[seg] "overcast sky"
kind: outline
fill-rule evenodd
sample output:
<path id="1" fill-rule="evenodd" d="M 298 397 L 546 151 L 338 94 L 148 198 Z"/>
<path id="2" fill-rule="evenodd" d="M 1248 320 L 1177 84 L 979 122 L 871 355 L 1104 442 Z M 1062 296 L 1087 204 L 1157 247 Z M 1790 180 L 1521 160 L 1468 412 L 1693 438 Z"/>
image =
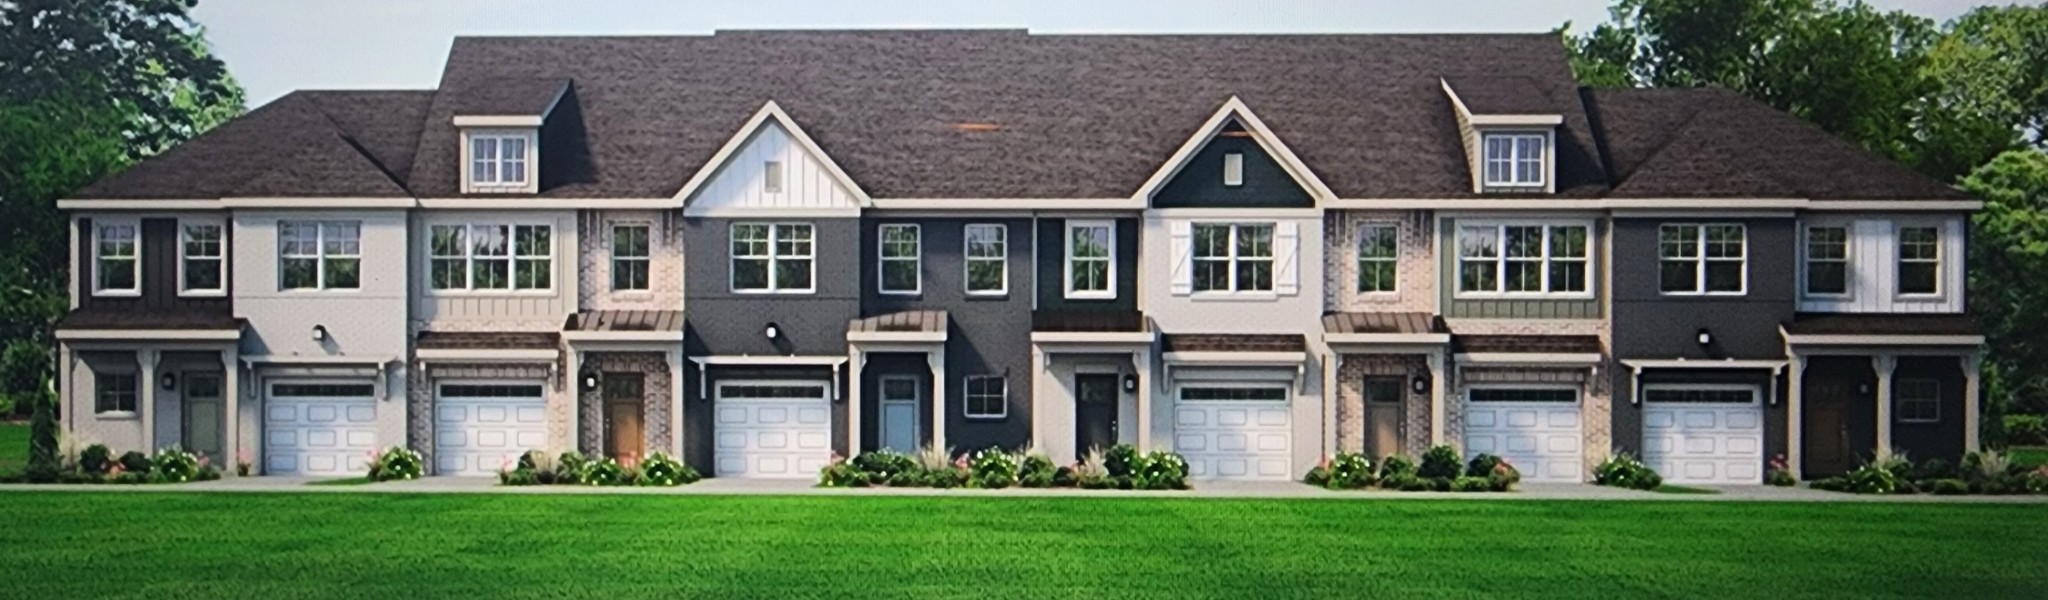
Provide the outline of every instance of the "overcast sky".
<path id="1" fill-rule="evenodd" d="M 202 0 L 195 12 L 219 56 L 246 89 L 251 108 L 296 89 L 433 88 L 451 40 L 457 35 L 593 35 L 706 34 L 718 29 L 803 28 L 1021 28 L 1050 33 L 1238 33 L 1541 32 L 1571 20 L 1581 30 L 1606 19 L 1607 0 L 891 0 L 750 0 L 719 2 L 684 0 L 547 1 L 537 0 Z M 1874 5 L 1946 20 L 1984 2 L 1965 0 L 1868 0 Z"/>

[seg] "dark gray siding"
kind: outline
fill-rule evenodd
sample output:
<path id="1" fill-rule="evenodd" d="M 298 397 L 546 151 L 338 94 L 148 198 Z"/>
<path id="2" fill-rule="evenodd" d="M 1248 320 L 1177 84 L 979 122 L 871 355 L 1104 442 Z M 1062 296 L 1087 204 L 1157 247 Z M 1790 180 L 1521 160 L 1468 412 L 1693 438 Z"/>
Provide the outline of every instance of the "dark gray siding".
<path id="1" fill-rule="evenodd" d="M 170 312 L 198 312 L 231 314 L 232 279 L 231 229 L 223 223 L 223 244 L 224 262 L 222 275 L 229 294 L 222 297 L 179 297 L 179 225 L 176 219 L 141 219 L 139 249 L 141 253 L 140 297 L 96 297 L 92 294 L 94 283 L 94 228 L 92 219 L 79 219 L 78 288 L 77 292 L 81 308 L 104 307 L 141 310 L 153 313 Z"/>
<path id="2" fill-rule="evenodd" d="M 1843 407 L 1841 434 L 1834 439 L 1826 439 L 1810 429 L 1803 435 L 1802 443 L 1809 448 L 1839 440 L 1844 447 L 1845 459 L 1839 472 L 1814 463 L 1814 452 L 1807 452 L 1803 475 L 1809 478 L 1839 474 L 1868 460 L 1873 456 L 1876 443 L 1876 378 L 1868 356 L 1819 356 L 1808 359 L 1803 383 L 1809 390 L 1821 385 L 1834 385 L 1853 392 Z M 1810 390 L 1805 404 L 1810 412 L 1816 403 Z"/>
<path id="3" fill-rule="evenodd" d="M 1641 380 L 1642 385 L 1680 384 L 1736 384 L 1758 386 L 1763 410 L 1764 434 L 1764 460 L 1769 461 L 1771 457 L 1786 453 L 1788 416 L 1784 403 L 1787 385 L 1767 369 L 1653 369 L 1644 371 Z M 1642 405 L 1638 403 L 1633 373 L 1626 368 L 1613 371 L 1614 394 L 1611 415 L 1614 447 L 1618 450 L 1641 458 L 1643 449 Z M 1774 388 L 1778 401 L 1775 405 L 1770 402 Z"/>
<path id="4" fill-rule="evenodd" d="M 1605 222 L 1595 221 L 1589 234 L 1589 243 L 1594 256 L 1588 281 L 1595 294 L 1589 299 L 1461 299 L 1457 297 L 1458 276 L 1457 219 L 1440 219 L 1439 256 L 1441 306 L 1445 317 L 1456 319 L 1597 319 L 1603 316 L 1601 299 L 1610 292 L 1605 287 L 1604 274 L 1611 260 L 1602 241 L 1606 227 Z"/>
<path id="5" fill-rule="evenodd" d="M 861 375 L 862 387 L 861 410 L 862 452 L 872 451 L 882 446 L 881 431 L 882 415 L 881 404 L 881 378 L 891 376 L 914 377 L 919 383 L 919 401 L 917 409 L 919 427 L 916 436 L 920 448 L 930 446 L 933 420 L 930 401 L 932 397 L 932 376 L 924 355 L 917 353 L 874 353 L 866 356 L 867 364 Z M 972 446 L 959 441 L 959 435 L 949 430 L 949 445 L 965 450 Z M 949 405 L 958 406 L 958 402 L 951 402 L 949 397 Z"/>
<path id="6" fill-rule="evenodd" d="M 858 282 L 853 274 L 860 272 L 859 253 L 851 250 L 859 241 L 858 219 L 722 219 L 692 218 L 685 221 L 685 301 L 688 355 L 846 355 L 845 332 L 848 322 L 857 316 L 860 307 Z M 811 223 L 815 225 L 814 253 L 816 262 L 814 281 L 816 291 L 808 294 L 736 294 L 730 291 L 730 225 L 735 222 Z M 782 338 L 772 342 L 763 333 L 767 323 L 778 324 Z"/>
<path id="7" fill-rule="evenodd" d="M 1613 278 L 1614 352 L 1622 359 L 1714 358 L 1773 359 L 1784 358 L 1784 345 L 1778 325 L 1790 320 L 1796 308 L 1797 236 L 1793 219 L 1722 219 L 1699 221 L 1664 219 L 1619 219 L 1614 222 Z M 1738 223 L 1747 227 L 1747 292 L 1740 296 L 1689 296 L 1660 294 L 1659 226 L 1680 223 Z M 1704 328 L 1710 331 L 1713 345 L 1703 349 L 1697 342 L 1697 333 Z"/>
<path id="8" fill-rule="evenodd" d="M 950 320 L 946 355 L 947 443 L 963 451 L 989 447 L 1018 448 L 1029 442 L 1031 417 L 1030 338 L 1033 288 L 1031 220 L 1027 219 L 904 219 L 872 218 L 863 220 L 860 250 L 861 262 L 862 315 L 869 316 L 911 310 L 946 310 Z M 965 291 L 964 227 L 971 223 L 994 223 L 1006 226 L 1008 293 L 1002 296 L 968 296 Z M 878 282 L 879 225 L 911 222 L 921 227 L 921 293 L 914 296 L 880 294 Z M 964 378 L 983 375 L 1004 376 L 1010 405 L 1005 419 L 965 419 L 964 415 Z M 873 448 L 878 442 L 879 405 L 864 411 L 864 445 Z M 864 402 L 877 402 L 880 388 L 871 379 L 881 372 L 872 359 L 864 380 Z M 931 374 L 919 355 L 914 365 L 890 367 L 892 373 L 916 374 L 929 386 Z M 931 414 L 921 410 L 924 439 L 929 440 Z"/>
<path id="9" fill-rule="evenodd" d="M 1138 272 L 1139 221 L 1134 218 L 1115 218 L 1116 228 L 1116 298 L 1098 300 L 1065 298 L 1064 271 L 1065 249 L 1065 220 L 1056 218 L 1038 219 L 1038 280 L 1040 284 L 1036 309 L 1043 311 L 1112 311 L 1133 312 L 1137 310 L 1136 299 Z"/>
<path id="10" fill-rule="evenodd" d="M 1894 373 L 1894 386 L 1896 391 L 1898 382 L 1907 379 L 1933 379 L 1939 382 L 1941 398 L 1938 420 L 1932 423 L 1908 422 L 1896 422 L 1898 411 L 1894 409 L 1893 445 L 1906 453 L 1915 461 L 1939 458 L 1957 465 L 1963 452 L 1964 425 L 1963 420 L 1965 398 L 1963 374 L 1958 359 L 1951 357 L 1900 357 Z"/>
<path id="11" fill-rule="evenodd" d="M 1254 139 L 1244 136 L 1244 129 L 1233 121 L 1217 136 L 1208 141 L 1153 197 L 1152 206 L 1160 208 L 1193 207 L 1314 207 L 1314 199 Z M 1241 153 L 1243 157 L 1243 181 L 1241 186 L 1227 187 L 1223 183 L 1224 154 Z"/>

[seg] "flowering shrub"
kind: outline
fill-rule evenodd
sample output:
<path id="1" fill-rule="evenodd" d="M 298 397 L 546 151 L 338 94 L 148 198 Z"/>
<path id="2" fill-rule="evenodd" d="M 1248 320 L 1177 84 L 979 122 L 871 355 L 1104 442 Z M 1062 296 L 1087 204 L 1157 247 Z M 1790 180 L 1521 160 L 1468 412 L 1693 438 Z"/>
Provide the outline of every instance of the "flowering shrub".
<path id="1" fill-rule="evenodd" d="M 2031 493 L 2038 494 L 2048 494 L 2048 465 L 2043 465 L 2038 467 L 2032 472 L 2028 474 L 2026 481 L 2027 490 Z"/>
<path id="2" fill-rule="evenodd" d="M 629 485 L 634 482 L 633 469 L 613 458 L 607 457 L 599 460 L 590 461 L 582 471 L 580 483 L 584 485 L 595 486 L 606 486 Z"/>
<path id="3" fill-rule="evenodd" d="M 1509 491 L 1522 480 L 1519 471 L 1504 459 L 1495 455 L 1482 453 L 1476 456 L 1468 463 L 1465 476 L 1487 479 L 1491 491 Z"/>
<path id="4" fill-rule="evenodd" d="M 165 482 L 174 483 L 191 481 L 199 478 L 201 469 L 201 458 L 176 447 L 161 449 L 152 460 L 151 474 Z"/>
<path id="5" fill-rule="evenodd" d="M 1134 471 L 1131 477 L 1131 487 L 1135 489 L 1152 490 L 1174 490 L 1187 489 L 1186 479 L 1188 471 L 1188 466 L 1184 458 L 1177 453 L 1162 451 L 1154 451 L 1148 455 L 1144 455 L 1131 465 Z"/>
<path id="6" fill-rule="evenodd" d="M 1119 444 L 1107 450 L 1103 455 L 1103 465 L 1109 477 L 1114 478 L 1128 478 L 1133 474 L 1135 463 L 1142 457 L 1134 445 L 1126 444 Z"/>
<path id="7" fill-rule="evenodd" d="M 912 478 L 903 476 L 907 473 L 914 474 L 920 469 L 917 459 L 897 451 L 886 449 L 860 454 L 851 461 L 853 467 L 868 475 L 871 484 L 905 485 L 911 482 Z"/>
<path id="8" fill-rule="evenodd" d="M 697 471 L 662 452 L 653 452 L 640 465 L 640 475 L 638 481 L 639 485 L 656 486 L 675 486 L 692 483 L 701 480 L 702 476 Z"/>
<path id="9" fill-rule="evenodd" d="M 423 457 L 419 452 L 400 446 L 393 446 L 380 453 L 373 453 L 370 460 L 368 477 L 374 481 L 410 480 L 419 478 L 423 472 Z"/>
<path id="10" fill-rule="evenodd" d="M 148 456 L 138 451 L 129 451 L 122 454 L 118 461 L 120 467 L 126 472 L 142 475 L 146 475 L 150 470 L 152 463 Z"/>
<path id="11" fill-rule="evenodd" d="M 1899 491 L 1899 479 L 1892 471 L 1877 463 L 1862 465 L 1847 475 L 1847 491 L 1859 494 L 1890 494 Z"/>
<path id="12" fill-rule="evenodd" d="M 1423 456 L 1417 475 L 1425 479 L 1451 479 L 1459 476 L 1463 470 L 1462 461 L 1456 449 L 1447 445 L 1438 445 L 1429 449 Z"/>
<path id="13" fill-rule="evenodd" d="M 1417 471 L 1416 463 L 1409 457 L 1399 454 L 1386 456 L 1381 462 L 1378 475 L 1381 480 L 1400 475 L 1415 476 Z"/>
<path id="14" fill-rule="evenodd" d="M 1327 461 L 1325 469 L 1326 477 L 1322 485 L 1329 489 L 1358 489 L 1367 487 L 1375 482 L 1372 461 L 1362 453 L 1340 453 L 1333 458 Z"/>
<path id="15" fill-rule="evenodd" d="M 1773 457 L 1769 462 L 1765 479 L 1766 483 L 1773 486 L 1784 487 L 1796 486 L 1798 482 L 1789 469 L 1787 457 L 1781 453 Z"/>
<path id="16" fill-rule="evenodd" d="M 83 473 L 88 476 L 104 476 L 113 464 L 113 457 L 108 447 L 102 444 L 92 444 L 82 451 L 78 460 L 78 466 Z"/>
<path id="17" fill-rule="evenodd" d="M 969 486 L 978 488 L 997 489 L 1011 487 L 1017 483 L 1019 466 L 1011 454 L 995 449 L 986 449 L 974 454 L 969 464 Z"/>
<path id="18" fill-rule="evenodd" d="M 1023 487 L 1032 488 L 1048 488 L 1059 484 L 1058 470 L 1049 458 L 1042 454 L 1033 453 L 1025 456 L 1020 463 L 1018 475 L 1019 482 Z"/>
<path id="19" fill-rule="evenodd" d="M 1594 469 L 1595 483 L 1599 485 L 1642 490 L 1653 490 L 1662 485 L 1662 477 L 1652 469 L 1626 453 L 1619 453 L 1599 463 Z"/>
<path id="20" fill-rule="evenodd" d="M 870 483 L 870 478 L 868 474 L 863 472 L 853 463 L 846 460 L 833 451 L 826 467 L 822 468 L 820 472 L 820 485 L 826 487 L 867 487 Z"/>

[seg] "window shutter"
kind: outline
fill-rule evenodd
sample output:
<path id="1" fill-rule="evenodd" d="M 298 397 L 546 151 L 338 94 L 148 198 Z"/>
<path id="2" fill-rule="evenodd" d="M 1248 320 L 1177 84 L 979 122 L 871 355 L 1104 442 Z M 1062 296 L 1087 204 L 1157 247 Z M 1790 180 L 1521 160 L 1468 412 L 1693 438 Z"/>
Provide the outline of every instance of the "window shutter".
<path id="1" fill-rule="evenodd" d="M 1173 295 L 1188 295 L 1192 293 L 1191 263 L 1192 259 L 1192 223 L 1187 221 L 1170 221 L 1169 226 L 1171 242 L 1171 255 L 1173 259 L 1171 270 L 1170 290 Z"/>
<path id="2" fill-rule="evenodd" d="M 1274 289 L 1277 294 L 1286 295 L 1294 295 L 1299 293 L 1299 262 L 1298 258 L 1299 242 L 1298 222 L 1283 221 L 1276 224 L 1273 243 L 1275 255 Z"/>

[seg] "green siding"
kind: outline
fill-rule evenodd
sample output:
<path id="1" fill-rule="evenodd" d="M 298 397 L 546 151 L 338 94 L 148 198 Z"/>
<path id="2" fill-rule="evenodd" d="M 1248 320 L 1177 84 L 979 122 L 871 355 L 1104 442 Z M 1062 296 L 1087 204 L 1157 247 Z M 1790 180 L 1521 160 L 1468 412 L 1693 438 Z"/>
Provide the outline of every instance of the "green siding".
<path id="1" fill-rule="evenodd" d="M 1595 221 L 1588 242 L 1594 255 L 1589 281 L 1594 291 L 1593 298 L 1555 300 L 1539 299 L 1456 299 L 1457 273 L 1456 219 L 1440 219 L 1439 249 L 1440 291 L 1444 317 L 1455 319 L 1603 319 L 1603 300 L 1607 294 L 1605 275 L 1609 261 L 1603 241 L 1608 229 L 1604 221 Z M 1499 219 L 1483 219 L 1491 222 Z"/>

